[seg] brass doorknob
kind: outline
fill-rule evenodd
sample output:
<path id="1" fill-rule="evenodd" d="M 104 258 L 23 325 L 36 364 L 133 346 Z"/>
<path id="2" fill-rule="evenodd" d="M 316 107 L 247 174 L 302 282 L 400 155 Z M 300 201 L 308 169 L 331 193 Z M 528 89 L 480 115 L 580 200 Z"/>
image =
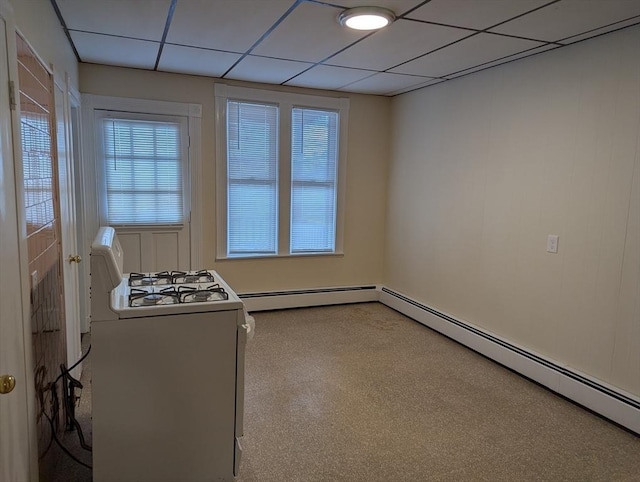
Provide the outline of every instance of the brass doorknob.
<path id="1" fill-rule="evenodd" d="M 3 375 L 1 376 L 0 377 L 0 394 L 6 394 L 11 392 L 14 388 L 16 383 L 15 378 L 11 375 Z"/>
<path id="2" fill-rule="evenodd" d="M 80 263 L 82 260 L 81 256 L 77 255 L 69 255 L 68 258 L 68 262 L 70 263 L 74 262 L 76 263 Z"/>

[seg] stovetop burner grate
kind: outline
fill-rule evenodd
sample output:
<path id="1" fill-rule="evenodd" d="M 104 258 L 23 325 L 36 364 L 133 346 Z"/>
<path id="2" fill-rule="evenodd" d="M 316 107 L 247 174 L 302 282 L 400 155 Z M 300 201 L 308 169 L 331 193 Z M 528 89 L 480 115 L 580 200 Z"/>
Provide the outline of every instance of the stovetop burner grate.
<path id="1" fill-rule="evenodd" d="M 155 273 L 129 273 L 129 286 L 144 286 L 167 285 L 173 284 L 173 279 L 172 274 L 167 271 Z"/>
<path id="2" fill-rule="evenodd" d="M 175 271 L 171 273 L 175 284 L 190 283 L 214 283 L 214 277 L 209 271 L 205 270 L 200 270 L 195 272 L 191 272 Z"/>
<path id="3" fill-rule="evenodd" d="M 151 285 L 147 289 L 132 287 L 128 296 L 129 302 L 129 307 L 139 307 L 163 305 L 191 303 L 220 301 L 229 299 L 228 293 L 218 283 L 207 287 L 177 286 L 179 287 L 172 286 L 157 290 Z"/>
<path id="4" fill-rule="evenodd" d="M 171 287 L 172 288 L 166 288 L 159 291 L 149 291 L 141 289 L 132 288 L 129 297 L 129 307 L 151 306 L 176 304 L 180 303 L 180 296 L 178 292 L 175 288 Z"/>
<path id="5" fill-rule="evenodd" d="M 130 273 L 128 283 L 130 287 L 166 285 L 189 283 L 214 283 L 214 277 L 208 270 L 200 270 L 195 272 L 175 271 L 164 271 L 156 273 Z"/>
<path id="6" fill-rule="evenodd" d="M 224 289 L 217 284 L 215 284 L 205 288 L 181 286 L 177 289 L 180 294 L 180 303 L 186 303 L 227 300 L 229 296 Z"/>

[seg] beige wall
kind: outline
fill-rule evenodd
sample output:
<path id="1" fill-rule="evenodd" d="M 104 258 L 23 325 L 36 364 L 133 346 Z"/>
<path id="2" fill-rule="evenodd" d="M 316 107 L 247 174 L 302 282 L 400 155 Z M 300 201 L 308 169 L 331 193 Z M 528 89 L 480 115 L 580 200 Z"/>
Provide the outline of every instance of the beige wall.
<path id="1" fill-rule="evenodd" d="M 386 236 L 385 284 L 391 288 L 559 362 L 636 395 L 640 395 L 640 55 L 640 26 L 394 98 L 392 109 L 393 124 Z M 548 234 L 560 235 L 558 254 L 546 253 L 546 239 Z"/>
<path id="2" fill-rule="evenodd" d="M 337 96 L 350 98 L 344 248 L 344 256 L 215 261 L 215 162 L 214 79 L 210 78 L 85 64 L 80 64 L 80 89 L 83 93 L 202 104 L 202 155 L 204 208 L 210 213 L 204 215 L 204 263 L 206 267 L 216 269 L 239 292 L 353 285 L 378 283 L 382 282 L 386 193 L 386 179 L 390 132 L 390 99 L 376 96 L 354 95 L 296 89 L 283 89 L 276 86 L 262 86 L 269 89 Z M 253 84 L 227 82 L 231 84 L 257 87 Z"/>
<path id="3" fill-rule="evenodd" d="M 56 15 L 50 0 L 9 0 L 14 10 L 14 16 L 17 27 L 23 36 L 30 44 L 43 61 L 48 65 L 53 65 L 56 74 L 64 81 L 67 73 L 72 87 L 78 88 L 78 65 L 75 55 Z"/>

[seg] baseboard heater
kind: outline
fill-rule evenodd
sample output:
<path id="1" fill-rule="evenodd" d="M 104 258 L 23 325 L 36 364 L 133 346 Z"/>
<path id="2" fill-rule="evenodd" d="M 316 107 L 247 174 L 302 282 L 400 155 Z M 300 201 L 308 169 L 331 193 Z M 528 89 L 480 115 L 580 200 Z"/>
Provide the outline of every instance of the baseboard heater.
<path id="1" fill-rule="evenodd" d="M 379 301 L 386 305 L 503 365 L 547 387 L 553 391 L 619 424 L 635 433 L 640 435 L 640 400 L 632 395 L 581 374 L 567 367 L 517 346 L 505 340 L 389 289 L 382 286 L 380 293 Z"/>
<path id="2" fill-rule="evenodd" d="M 248 293 L 239 294 L 249 312 L 302 307 L 353 303 L 379 301 L 379 291 L 377 286 L 373 285 L 361 286 L 339 287 L 294 290 Z"/>

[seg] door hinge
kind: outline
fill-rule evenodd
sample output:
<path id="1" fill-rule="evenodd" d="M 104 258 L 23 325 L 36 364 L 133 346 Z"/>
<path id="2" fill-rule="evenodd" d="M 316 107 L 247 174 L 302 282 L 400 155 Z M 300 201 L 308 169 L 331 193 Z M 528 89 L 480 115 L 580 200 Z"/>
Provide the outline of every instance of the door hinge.
<path id="1" fill-rule="evenodd" d="M 14 81 L 9 81 L 9 98 L 10 108 L 12 111 L 16 109 L 16 103 L 15 86 Z"/>

